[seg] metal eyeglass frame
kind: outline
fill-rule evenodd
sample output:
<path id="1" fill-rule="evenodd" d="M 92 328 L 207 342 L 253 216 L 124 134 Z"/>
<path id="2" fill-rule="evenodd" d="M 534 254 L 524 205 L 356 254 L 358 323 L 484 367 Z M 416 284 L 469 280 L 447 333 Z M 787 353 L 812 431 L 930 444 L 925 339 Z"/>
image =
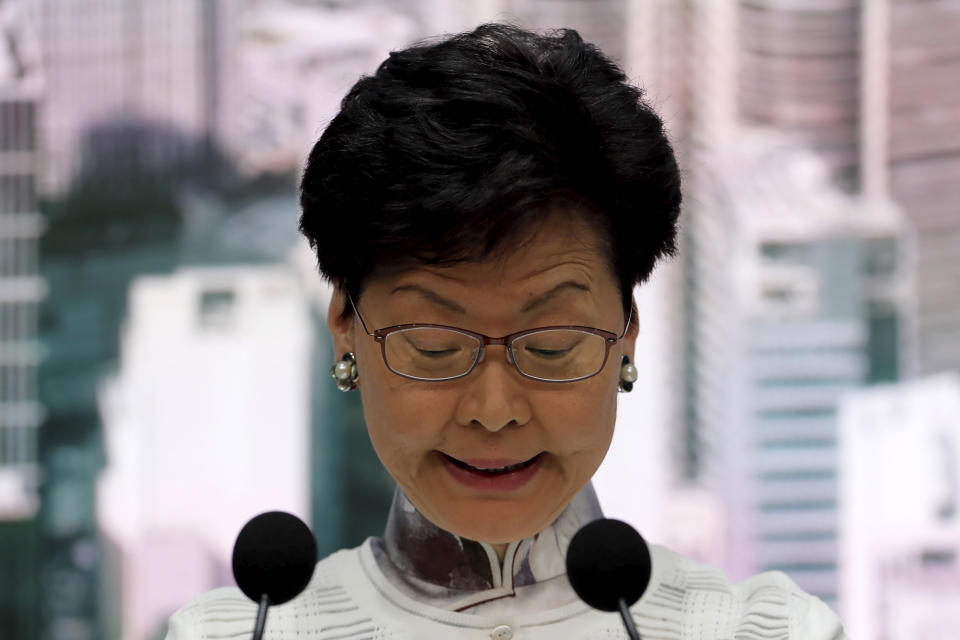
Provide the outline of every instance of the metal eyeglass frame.
<path id="1" fill-rule="evenodd" d="M 632 304 L 629 310 L 624 330 L 619 336 L 615 333 L 591 327 L 571 325 L 545 326 L 524 330 L 496 338 L 457 327 L 437 324 L 411 323 L 395 325 L 371 331 L 367 327 L 352 298 L 348 294 L 347 298 L 365 333 L 381 345 L 381 355 L 386 366 L 394 374 L 409 379 L 427 382 L 442 382 L 462 378 L 473 372 L 482 359 L 486 345 L 504 345 L 507 360 L 521 376 L 535 381 L 551 383 L 564 383 L 580 381 L 596 376 L 603 370 L 609 357 L 609 349 L 624 337 L 629 329 L 632 318 Z M 387 359 L 385 345 L 387 336 L 395 332 L 413 328 L 429 328 L 450 330 L 476 339 L 481 344 L 474 361 L 467 371 L 459 375 L 440 378 L 424 378 L 402 373 L 392 368 Z M 603 361 L 594 373 L 581 377 L 563 380 L 555 380 L 537 377 L 526 373 L 520 369 L 512 354 L 512 345 L 513 341 L 524 336 L 550 330 L 575 330 L 593 334 L 604 338 L 605 351 Z"/>

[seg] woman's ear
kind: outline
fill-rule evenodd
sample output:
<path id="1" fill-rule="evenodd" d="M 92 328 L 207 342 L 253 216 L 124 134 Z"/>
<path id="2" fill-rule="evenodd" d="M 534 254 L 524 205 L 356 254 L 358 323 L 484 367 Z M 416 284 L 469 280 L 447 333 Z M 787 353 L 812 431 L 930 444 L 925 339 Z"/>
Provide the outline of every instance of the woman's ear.
<path id="1" fill-rule="evenodd" d="M 328 311 L 328 327 L 332 339 L 335 359 L 348 352 L 354 352 L 355 344 L 353 327 L 355 315 L 345 291 L 338 287 L 333 292 Z"/>

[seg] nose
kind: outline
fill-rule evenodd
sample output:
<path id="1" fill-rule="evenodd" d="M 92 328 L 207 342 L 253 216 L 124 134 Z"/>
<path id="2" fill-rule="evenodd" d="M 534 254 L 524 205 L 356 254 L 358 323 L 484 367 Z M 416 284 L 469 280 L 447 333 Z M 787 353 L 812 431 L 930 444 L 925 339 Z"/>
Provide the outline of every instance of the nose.
<path id="1" fill-rule="evenodd" d="M 507 355 L 495 352 L 506 347 L 496 346 L 490 354 L 486 353 L 488 346 L 474 371 L 463 379 L 464 386 L 462 396 L 457 406 L 456 420 L 465 426 L 478 425 L 493 433 L 508 427 L 526 424 L 532 418 L 532 411 L 525 389 L 524 380 L 509 361 Z"/>

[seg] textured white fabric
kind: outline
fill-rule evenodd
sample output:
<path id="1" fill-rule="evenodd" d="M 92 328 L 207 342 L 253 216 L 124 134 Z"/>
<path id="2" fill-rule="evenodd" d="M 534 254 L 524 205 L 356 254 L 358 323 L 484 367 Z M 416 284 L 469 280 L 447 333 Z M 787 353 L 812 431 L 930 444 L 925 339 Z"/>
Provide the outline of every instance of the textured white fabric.
<path id="1" fill-rule="evenodd" d="M 457 612 L 428 605 L 409 597 L 390 582 L 378 567 L 369 540 L 357 548 L 338 552 L 320 562 L 308 589 L 292 602 L 270 609 L 265 637 L 271 640 L 425 640 L 441 639 L 490 640 L 494 629 L 506 625 L 512 630 L 512 640 L 627 640 L 618 615 L 595 611 L 579 602 L 540 611 L 532 600 L 529 610 L 514 606 L 510 612 Z M 801 591 L 786 575 L 775 571 L 761 574 L 732 585 L 719 570 L 691 561 L 655 544 L 651 548 L 653 571 L 648 589 L 631 611 L 644 640 L 846 640 L 838 618 L 823 602 Z M 171 617 L 167 640 L 189 640 L 246 639 L 252 631 L 256 607 L 235 588 L 222 588 L 201 595 Z M 514 598 L 525 598 L 522 590 Z"/>

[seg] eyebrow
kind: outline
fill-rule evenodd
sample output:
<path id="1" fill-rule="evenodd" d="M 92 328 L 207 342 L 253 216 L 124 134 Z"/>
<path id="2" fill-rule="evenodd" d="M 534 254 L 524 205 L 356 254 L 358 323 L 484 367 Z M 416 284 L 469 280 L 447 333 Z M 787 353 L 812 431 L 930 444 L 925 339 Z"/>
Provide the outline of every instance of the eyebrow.
<path id="1" fill-rule="evenodd" d="M 588 293 L 591 291 L 587 286 L 575 281 L 569 280 L 558 284 L 545 293 L 527 302 L 520 311 L 525 312 L 529 312 L 539 307 L 544 305 L 553 299 L 563 291 L 567 289 L 573 289 Z"/>
<path id="2" fill-rule="evenodd" d="M 590 289 L 586 285 L 572 280 L 568 280 L 558 284 L 546 292 L 530 300 L 521 308 L 521 312 L 526 313 L 534 310 L 548 303 L 566 289 L 573 289 L 588 293 Z M 454 312 L 463 314 L 467 311 L 459 304 L 442 296 L 431 290 L 415 284 L 407 284 L 398 286 L 391 290 L 390 294 L 407 291 L 416 293 L 427 300 Z"/>
<path id="3" fill-rule="evenodd" d="M 399 292 L 410 291 L 418 294 L 427 300 L 454 312 L 465 314 L 466 310 L 461 306 L 455 302 L 443 297 L 431 290 L 414 284 L 407 284 L 398 286 L 391 290 L 390 295 Z"/>

